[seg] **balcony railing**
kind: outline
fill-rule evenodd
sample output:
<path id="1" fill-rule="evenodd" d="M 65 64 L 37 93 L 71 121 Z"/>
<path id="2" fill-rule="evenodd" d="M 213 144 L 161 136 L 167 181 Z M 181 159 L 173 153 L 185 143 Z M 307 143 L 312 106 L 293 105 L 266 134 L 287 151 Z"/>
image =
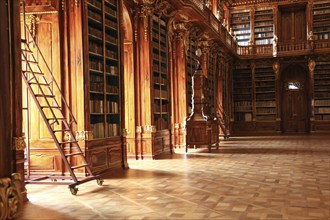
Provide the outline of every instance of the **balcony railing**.
<path id="1" fill-rule="evenodd" d="M 330 40 L 310 40 L 305 42 L 295 43 L 279 43 L 276 47 L 271 44 L 265 45 L 257 45 L 241 46 L 237 46 L 237 54 L 244 57 L 244 56 L 248 57 L 253 56 L 262 56 L 271 57 L 284 56 L 301 54 L 303 55 L 312 53 L 316 53 L 324 51 L 330 51 Z"/>

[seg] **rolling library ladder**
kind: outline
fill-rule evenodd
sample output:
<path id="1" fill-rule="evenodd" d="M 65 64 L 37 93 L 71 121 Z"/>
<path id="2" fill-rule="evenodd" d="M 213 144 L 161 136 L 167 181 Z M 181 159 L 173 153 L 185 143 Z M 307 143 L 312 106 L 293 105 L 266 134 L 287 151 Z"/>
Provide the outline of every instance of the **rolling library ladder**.
<path id="1" fill-rule="evenodd" d="M 21 39 L 21 48 L 22 52 L 21 56 L 22 62 L 22 76 L 31 95 L 55 143 L 65 165 L 70 174 L 70 178 L 74 182 L 69 184 L 69 188 L 72 194 L 76 195 L 78 190 L 77 185 L 93 180 L 97 180 L 98 185 L 103 185 L 103 180 L 97 175 L 93 175 L 89 164 L 88 164 L 71 128 L 71 125 L 77 122 L 63 96 L 57 83 L 38 46 L 34 40 L 28 28 L 25 23 L 25 39 Z M 59 177 L 54 176 L 44 176 L 27 182 L 34 182 L 43 180 L 47 178 L 51 179 L 53 183 L 61 183 L 56 181 L 57 179 L 65 179 L 64 175 Z M 32 44 L 36 52 L 44 63 L 46 67 L 43 73 L 40 67 L 39 62 L 31 49 Z M 83 178 L 78 179 L 75 173 L 75 171 L 79 169 L 85 169 L 88 176 Z M 61 106 L 56 99 L 54 89 L 56 89 L 56 94 L 61 97 L 62 107 Z M 68 121 L 64 114 L 63 109 L 66 108 L 71 121 Z M 74 160 L 75 164 L 72 163 Z"/>

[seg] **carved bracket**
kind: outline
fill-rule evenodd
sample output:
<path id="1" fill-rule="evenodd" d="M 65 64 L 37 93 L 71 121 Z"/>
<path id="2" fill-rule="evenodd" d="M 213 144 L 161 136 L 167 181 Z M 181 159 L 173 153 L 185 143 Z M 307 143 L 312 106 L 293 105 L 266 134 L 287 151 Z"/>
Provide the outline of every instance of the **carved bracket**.
<path id="1" fill-rule="evenodd" d="M 77 141 L 92 140 L 93 138 L 93 131 L 76 131 L 76 135 L 75 133 L 76 139 Z"/>
<path id="2" fill-rule="evenodd" d="M 17 173 L 13 173 L 11 178 L 1 178 L 0 181 L 0 219 L 12 219 L 16 217 L 19 213 L 22 208 L 23 202 L 23 198 L 22 198 L 20 189 L 22 181 L 21 175 Z"/>
<path id="3" fill-rule="evenodd" d="M 13 150 L 18 150 L 16 151 L 23 150 L 26 148 L 26 145 L 24 137 L 14 137 L 13 140 Z"/>

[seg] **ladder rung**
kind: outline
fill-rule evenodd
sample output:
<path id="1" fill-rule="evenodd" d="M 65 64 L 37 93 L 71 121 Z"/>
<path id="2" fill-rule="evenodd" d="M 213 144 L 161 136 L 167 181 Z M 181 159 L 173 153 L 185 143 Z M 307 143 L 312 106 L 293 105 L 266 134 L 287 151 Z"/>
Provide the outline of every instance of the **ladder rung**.
<path id="1" fill-rule="evenodd" d="M 28 49 L 22 49 L 22 52 L 30 53 L 34 53 L 30 50 Z"/>
<path id="2" fill-rule="evenodd" d="M 34 64 L 38 64 L 38 62 L 33 60 L 22 60 L 22 62 L 28 62 Z"/>
<path id="3" fill-rule="evenodd" d="M 66 157 L 75 156 L 79 155 L 83 155 L 83 153 L 81 152 L 74 152 L 76 153 L 65 154 Z"/>
<path id="4" fill-rule="evenodd" d="M 65 118 L 47 118 L 47 120 L 65 120 Z"/>
<path id="5" fill-rule="evenodd" d="M 81 164 L 83 165 L 79 165 L 71 167 L 71 169 L 76 169 L 84 167 L 87 167 L 89 165 L 87 164 Z"/>
<path id="6" fill-rule="evenodd" d="M 69 140 L 71 141 L 67 141 L 59 142 L 60 145 L 65 144 L 72 143 L 76 143 L 79 141 L 75 140 Z"/>
<path id="7" fill-rule="evenodd" d="M 59 109 L 61 107 L 57 106 L 39 106 L 42 108 L 55 108 Z"/>
<path id="8" fill-rule="evenodd" d="M 59 132 L 66 131 L 70 131 L 70 129 L 60 129 L 58 130 L 53 130 L 53 132 Z"/>
<path id="9" fill-rule="evenodd" d="M 29 82 L 30 85 L 38 85 L 45 86 L 49 86 L 49 84 L 47 83 L 39 83 L 33 82 Z"/>
<path id="10" fill-rule="evenodd" d="M 47 95 L 39 94 L 35 94 L 36 97 L 42 97 L 51 98 L 55 98 L 55 95 Z"/>
<path id="11" fill-rule="evenodd" d="M 37 75 L 44 75 L 44 73 L 42 72 L 37 72 L 26 70 L 22 72 L 29 73 L 33 73 Z"/>

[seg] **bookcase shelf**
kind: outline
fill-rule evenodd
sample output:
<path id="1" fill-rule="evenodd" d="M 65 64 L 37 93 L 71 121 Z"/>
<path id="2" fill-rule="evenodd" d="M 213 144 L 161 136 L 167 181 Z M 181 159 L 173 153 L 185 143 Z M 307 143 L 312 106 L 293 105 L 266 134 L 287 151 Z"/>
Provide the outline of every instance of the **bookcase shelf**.
<path id="1" fill-rule="evenodd" d="M 88 59 L 89 95 L 90 130 L 92 130 L 94 139 L 113 137 L 120 135 L 120 84 L 119 66 L 118 57 L 119 59 L 118 34 L 118 25 L 117 0 L 90 0 L 86 2 L 87 6 L 87 30 L 88 52 Z"/>
<path id="2" fill-rule="evenodd" d="M 328 2 L 319 2 L 313 4 L 313 33 L 315 37 L 315 40 L 330 39 L 330 3 Z"/>
<path id="3" fill-rule="evenodd" d="M 209 110 L 208 114 L 211 116 L 215 115 L 215 88 L 216 64 L 216 56 L 211 50 L 209 57 L 208 73 L 207 80 L 207 89 L 206 94 L 208 97 L 208 101 L 206 101 L 210 104 L 208 104 Z"/>
<path id="4" fill-rule="evenodd" d="M 234 101 L 234 120 L 237 121 L 252 121 L 253 110 L 252 107 L 252 72 L 250 66 L 246 65 L 238 65 L 233 71 L 233 85 L 234 91 L 233 95 Z"/>
<path id="5" fill-rule="evenodd" d="M 156 127 L 157 130 L 163 130 L 169 128 L 169 91 L 169 84 L 168 61 L 166 27 L 166 21 L 162 18 L 156 15 L 153 15 L 152 20 L 152 46 L 153 68 L 153 90 L 154 88 L 153 97 L 153 123 Z"/>
<path id="6" fill-rule="evenodd" d="M 314 105 L 315 107 L 315 120 L 330 120 L 330 63 L 329 61 L 327 62 L 317 62 L 315 67 L 314 74 L 314 81 L 315 101 Z"/>
<path id="7" fill-rule="evenodd" d="M 255 44 L 257 45 L 272 44 L 272 40 L 274 35 L 273 32 L 273 28 L 274 24 L 273 19 L 273 10 L 271 9 L 256 9 L 254 13 L 254 34 Z"/>
<path id="8" fill-rule="evenodd" d="M 238 45 L 245 46 L 249 44 L 250 39 L 251 35 L 250 24 L 250 14 L 249 10 L 243 10 L 241 11 L 235 11 L 231 12 L 230 22 L 232 30 L 237 37 L 237 39 Z"/>
<path id="9" fill-rule="evenodd" d="M 259 121 L 274 121 L 276 118 L 276 106 L 275 83 L 275 75 L 272 66 L 268 66 L 267 65 L 263 66 L 257 66 L 255 69 L 255 84 L 256 102 L 255 106 L 256 110 L 256 120 Z"/>

